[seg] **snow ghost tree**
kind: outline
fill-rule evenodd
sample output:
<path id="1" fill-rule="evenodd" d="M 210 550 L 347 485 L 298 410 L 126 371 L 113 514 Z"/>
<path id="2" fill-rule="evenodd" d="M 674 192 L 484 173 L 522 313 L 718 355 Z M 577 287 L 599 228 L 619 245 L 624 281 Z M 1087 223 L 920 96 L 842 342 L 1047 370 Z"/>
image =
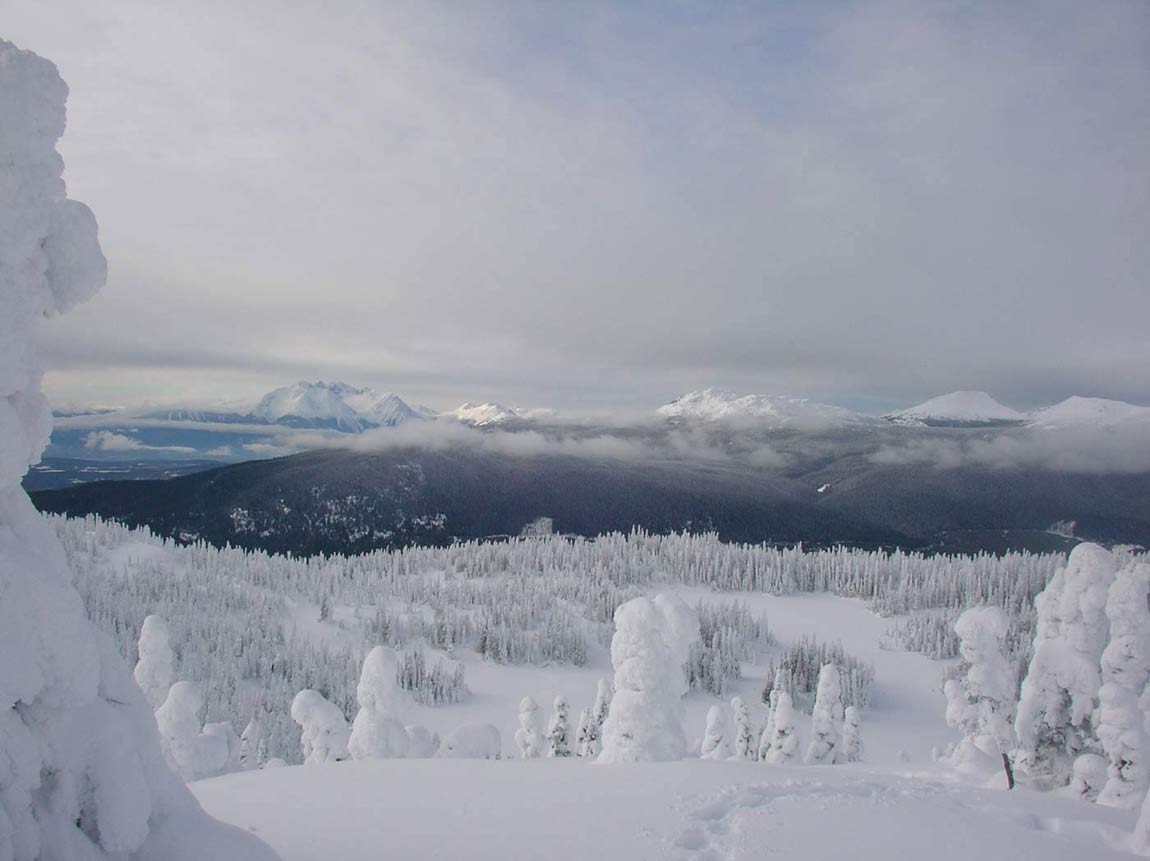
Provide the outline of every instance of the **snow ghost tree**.
<path id="1" fill-rule="evenodd" d="M 436 754 L 440 758 L 500 759 L 501 754 L 501 735 L 496 727 L 490 724 L 477 724 L 464 725 L 454 730 L 444 738 Z"/>
<path id="2" fill-rule="evenodd" d="M 357 700 L 360 707 L 354 721 L 348 743 L 348 751 L 354 759 L 380 759 L 405 757 L 408 751 L 409 737 L 405 726 L 395 715 L 399 700 L 399 693 L 394 681 L 394 672 L 389 669 L 385 648 L 377 645 L 368 654 L 364 661 L 357 690 Z"/>
<path id="3" fill-rule="evenodd" d="M 1146 563 L 1136 563 L 1127 566 L 1119 572 L 1109 590 L 1106 607 L 1110 630 L 1110 641 L 1103 652 L 1101 661 L 1102 685 L 1100 689 L 1096 726 L 1102 748 L 1108 760 L 1108 779 L 1098 798 L 1099 803 L 1130 809 L 1137 807 L 1150 785 L 1150 736 L 1147 732 L 1147 721 L 1150 714 L 1150 568 Z"/>
<path id="4" fill-rule="evenodd" d="M 701 744 L 700 754 L 703 759 L 724 760 L 730 758 L 727 721 L 723 709 L 716 705 L 710 707 L 707 714 L 704 733 Z"/>
<path id="5" fill-rule="evenodd" d="M 554 711 L 550 720 L 547 734 L 549 746 L 548 755 L 552 757 L 569 757 L 571 753 L 569 737 L 569 707 L 565 698 L 561 695 L 554 699 Z"/>
<path id="6" fill-rule="evenodd" d="M 297 694 L 292 703 L 291 710 L 292 719 L 301 726 L 301 749 L 305 765 L 321 764 L 326 762 L 347 760 L 350 756 L 348 746 L 350 731 L 345 717 L 341 710 L 316 691 L 307 688 Z"/>
<path id="7" fill-rule="evenodd" d="M 203 708 L 203 698 L 199 687 L 192 682 L 182 681 L 172 685 L 164 702 L 154 715 L 159 730 L 162 748 L 169 765 L 186 780 L 191 781 L 222 773 L 227 764 L 229 753 L 227 738 L 217 733 L 206 734 L 198 716 Z"/>
<path id="8" fill-rule="evenodd" d="M 106 264 L 98 243 L 95 218 L 83 204 L 67 199 L 56 142 L 64 131 L 67 88 L 52 63 L 0 39 L 0 859 L 4 861 L 59 858 L 191 861 L 208 847 L 216 857 L 273 859 L 274 854 L 252 837 L 208 818 L 164 761 L 151 708 L 113 644 L 88 622 L 55 529 L 37 514 L 19 483 L 28 466 L 38 460 L 51 430 L 50 412 L 40 388 L 40 371 L 31 341 L 38 319 L 63 312 L 94 294 L 105 282 Z"/>
<path id="9" fill-rule="evenodd" d="M 405 727 L 409 740 L 407 756 L 411 758 L 432 758 L 436 753 L 440 745 L 440 740 L 437 734 L 431 732 L 424 725 L 409 725 Z"/>
<path id="10" fill-rule="evenodd" d="M 1101 683 L 1100 661 L 1108 636 L 1109 624 L 1106 615 L 1107 594 L 1118 568 L 1112 553 L 1093 543 L 1082 543 L 1072 550 L 1066 567 L 1059 570 L 1036 600 L 1037 620 L 1033 655 L 1021 691 L 1015 724 L 1019 747 L 1016 764 L 1038 786 L 1066 785 L 1070 777 L 1074 758 L 1099 748 L 1092 720 Z"/>
<path id="11" fill-rule="evenodd" d="M 612 663 L 615 670 L 615 693 L 603 728 L 602 750 L 597 761 L 603 763 L 650 761 L 682 759 L 688 746 L 682 724 L 682 697 L 688 687 L 684 669 L 692 644 L 698 637 L 699 625 L 697 616 L 681 599 L 661 594 L 655 598 L 640 597 L 620 605 L 614 614 L 615 630 L 611 646 Z"/>
<path id="12" fill-rule="evenodd" d="M 232 724 L 228 721 L 207 723 L 202 730 L 206 736 L 216 736 L 222 740 L 225 754 L 223 764 L 217 773 L 228 773 L 240 770 L 241 750 L 241 741 Z"/>
<path id="13" fill-rule="evenodd" d="M 576 755 L 583 758 L 594 758 L 598 753 L 598 726 L 594 716 L 594 710 L 590 707 L 585 707 L 581 710 L 577 732 Z"/>
<path id="14" fill-rule="evenodd" d="M 546 741 L 540 729 L 540 708 L 532 697 L 528 696 L 521 700 L 518 714 L 520 726 L 513 737 L 521 758 L 537 758 L 543 755 L 545 748 Z"/>
<path id="15" fill-rule="evenodd" d="M 854 706 L 850 706 L 845 709 L 842 740 L 842 756 L 844 762 L 862 762 L 864 749 L 861 730 L 861 718 L 858 708 Z"/>
<path id="16" fill-rule="evenodd" d="M 776 711 L 780 693 L 780 688 L 772 687 L 769 693 L 767 702 L 768 710 L 766 720 L 758 742 L 758 760 L 766 762 L 768 757 L 774 733 Z"/>
<path id="17" fill-rule="evenodd" d="M 612 688 L 609 682 L 605 679 L 598 679 L 596 696 L 593 708 L 593 716 L 596 723 L 597 732 L 597 736 L 601 736 L 602 732 L 602 728 L 607 718 L 612 697 Z"/>
<path id="18" fill-rule="evenodd" d="M 757 758 L 757 747 L 752 727 L 748 708 L 741 697 L 734 697 L 731 701 L 731 705 L 735 727 L 734 754 L 735 758 L 753 760 Z"/>
<path id="19" fill-rule="evenodd" d="M 792 761 L 795 757 L 799 746 L 798 727 L 798 717 L 790 694 L 784 690 L 779 690 L 777 703 L 774 712 L 774 724 L 770 747 L 766 761 L 771 764 L 782 764 Z"/>
<path id="20" fill-rule="evenodd" d="M 954 629 L 959 638 L 961 659 L 958 678 L 948 680 L 944 687 L 947 703 L 946 719 L 950 726 L 957 728 L 965 734 L 951 758 L 952 763 L 964 769 L 977 769 L 981 764 L 997 768 L 1000 761 L 1006 772 L 1008 787 L 1014 786 L 1009 754 L 1015 745 L 1012 724 L 1014 705 L 1014 677 L 1004 649 L 1009 622 L 1005 612 L 997 607 L 975 607 L 965 611 L 954 623 Z"/>
<path id="21" fill-rule="evenodd" d="M 138 661 L 133 672 L 133 676 L 154 709 L 163 703 L 174 680 L 174 655 L 170 645 L 169 631 L 166 621 L 158 615 L 149 615 L 144 620 L 138 644 Z"/>
<path id="22" fill-rule="evenodd" d="M 1073 762 L 1071 779 L 1069 787 L 1071 794 L 1088 801 L 1093 801 L 1097 800 L 1108 779 L 1108 762 L 1106 758 L 1098 754 L 1086 753 L 1078 756 Z"/>
<path id="23" fill-rule="evenodd" d="M 820 671 L 812 717 L 812 739 L 803 760 L 808 764 L 833 764 L 839 760 L 842 729 L 844 715 L 841 694 L 841 685 L 837 667 L 833 664 L 825 664 Z"/>
<path id="24" fill-rule="evenodd" d="M 266 749 L 263 745 L 265 737 L 263 726 L 259 721 L 253 718 L 244 730 L 240 738 L 240 765 L 243 770 L 256 770 L 263 766 Z"/>

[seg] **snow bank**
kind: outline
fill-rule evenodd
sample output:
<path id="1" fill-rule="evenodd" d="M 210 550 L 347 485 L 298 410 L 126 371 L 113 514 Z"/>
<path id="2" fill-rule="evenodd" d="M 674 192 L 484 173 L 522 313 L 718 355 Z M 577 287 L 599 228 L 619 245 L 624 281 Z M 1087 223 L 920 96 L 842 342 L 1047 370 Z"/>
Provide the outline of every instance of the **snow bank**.
<path id="1" fill-rule="evenodd" d="M 29 465 L 38 460 L 52 426 L 30 337 L 37 319 L 62 312 L 91 296 L 105 282 L 106 264 L 99 247 L 94 216 L 83 204 L 67 199 L 55 143 L 64 130 L 67 89 L 52 63 L 0 39 L 0 597 L 0 861 L 85 858 L 177 859 L 195 856 L 240 859 L 274 859 L 274 853 L 250 836 L 209 819 L 177 777 L 165 766 L 151 708 L 112 645 L 88 623 L 55 531 L 37 514 L 18 483 Z"/>

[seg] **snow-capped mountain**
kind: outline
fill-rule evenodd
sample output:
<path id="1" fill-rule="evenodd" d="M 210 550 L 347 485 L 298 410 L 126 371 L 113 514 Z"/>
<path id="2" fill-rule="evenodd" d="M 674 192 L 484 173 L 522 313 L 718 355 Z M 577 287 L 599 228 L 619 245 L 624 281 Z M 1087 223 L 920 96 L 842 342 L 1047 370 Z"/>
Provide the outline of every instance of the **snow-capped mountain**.
<path id="1" fill-rule="evenodd" d="M 352 388 L 340 383 L 330 384 L 301 381 L 294 384 L 276 389 L 266 394 L 259 402 L 253 414 L 273 424 L 285 424 L 291 426 L 322 426 L 350 432 L 361 432 L 365 426 L 364 417 L 343 398 Z"/>
<path id="2" fill-rule="evenodd" d="M 759 395 L 741 395 L 713 388 L 684 394 L 658 409 L 658 414 L 666 418 L 710 421 L 723 420 L 751 420 L 757 425 L 768 428 L 816 428 L 854 426 L 872 423 L 874 419 L 838 406 L 820 403 L 805 398 Z"/>
<path id="3" fill-rule="evenodd" d="M 952 425 L 983 425 L 1021 422 L 1027 416 L 1000 403 L 984 391 L 957 391 L 930 399 L 913 407 L 887 414 L 886 418 L 899 424 Z"/>
<path id="4" fill-rule="evenodd" d="M 463 423 L 476 427 L 498 425 L 520 418 L 519 412 L 494 402 L 479 404 L 466 403 L 444 415 Z"/>
<path id="5" fill-rule="evenodd" d="M 368 387 L 359 388 L 342 383 L 332 384 L 339 389 L 342 400 L 356 412 L 367 424 L 383 427 L 393 427 L 409 420 L 435 417 L 435 412 L 424 407 L 409 405 L 396 394 L 389 392 L 380 393 Z"/>
<path id="6" fill-rule="evenodd" d="M 1057 404 L 1031 412 L 1027 417 L 1028 424 L 1041 428 L 1084 427 L 1107 428 L 1134 422 L 1150 422 L 1150 407 L 1139 406 L 1116 400 L 1089 397 L 1073 396 Z"/>

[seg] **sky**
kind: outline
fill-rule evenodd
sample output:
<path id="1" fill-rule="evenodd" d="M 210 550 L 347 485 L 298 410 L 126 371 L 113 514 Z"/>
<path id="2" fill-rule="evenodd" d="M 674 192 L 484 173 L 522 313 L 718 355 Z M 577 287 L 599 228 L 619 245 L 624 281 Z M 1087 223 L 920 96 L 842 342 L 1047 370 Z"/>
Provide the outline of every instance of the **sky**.
<path id="1" fill-rule="evenodd" d="M 714 385 L 743 392 L 807 396 L 867 411 L 902 406 L 954 389 L 982 389 L 1020 409 L 1080 394 L 1150 403 L 1150 6 L 1144 2 L 618 2 L 285 2 L 0 0 L 0 36 L 54 60 L 70 85 L 69 128 L 61 144 L 70 194 L 95 210 L 111 272 L 106 289 L 87 305 L 40 328 L 48 392 L 59 402 L 129 404 L 247 397 L 298 379 L 346 380 L 446 409 L 466 400 L 590 410 L 655 406 L 684 391 Z"/>

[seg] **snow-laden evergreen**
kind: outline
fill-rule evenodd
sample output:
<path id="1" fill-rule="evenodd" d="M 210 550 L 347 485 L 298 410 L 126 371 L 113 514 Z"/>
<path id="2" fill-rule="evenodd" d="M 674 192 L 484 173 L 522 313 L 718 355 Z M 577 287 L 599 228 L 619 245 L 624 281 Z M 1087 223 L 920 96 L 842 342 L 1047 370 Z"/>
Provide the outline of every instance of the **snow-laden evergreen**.
<path id="1" fill-rule="evenodd" d="M 709 708 L 706 717 L 706 721 L 700 749 L 700 754 L 703 759 L 725 760 L 731 757 L 731 751 L 729 723 L 724 709 L 718 705 L 714 705 Z"/>
<path id="2" fill-rule="evenodd" d="M 788 690 L 795 705 L 806 711 L 812 710 L 823 667 L 831 662 L 836 666 L 839 676 L 840 695 L 844 705 L 867 707 L 874 676 L 874 666 L 847 653 L 841 643 L 820 643 L 812 636 L 803 636 L 786 647 L 780 657 L 777 670 L 772 662 L 768 672 L 773 674 L 774 684 Z"/>
<path id="3" fill-rule="evenodd" d="M 155 714 L 163 751 L 169 765 L 186 780 L 191 781 L 221 773 L 226 769 L 229 755 L 227 738 L 217 732 L 206 733 L 200 717 L 203 707 L 203 697 L 197 684 L 186 681 L 180 681 L 171 686 L 166 699 Z"/>
<path id="4" fill-rule="evenodd" d="M 291 705 L 291 717 L 300 727 L 300 746 L 304 764 L 310 765 L 350 759 L 348 747 L 350 731 L 346 718 L 342 711 L 315 690 L 305 689 L 297 694 Z"/>
<path id="5" fill-rule="evenodd" d="M 364 661 L 357 691 L 359 709 L 354 720 L 348 742 L 348 751 L 354 759 L 383 759 L 407 756 L 410 740 L 405 725 L 397 716 L 401 701 L 387 658 L 385 647 L 377 646 L 370 651 Z"/>
<path id="6" fill-rule="evenodd" d="M 1150 564 L 1132 562 L 1119 571 L 1109 589 L 1106 606 L 1111 638 L 1101 657 L 1102 683 L 1096 722 L 1098 736 L 1104 753 L 1108 759 L 1108 779 L 1098 798 L 1100 803 L 1131 809 L 1136 808 L 1150 786 L 1150 735 L 1147 724 L 1150 720 Z"/>
<path id="7" fill-rule="evenodd" d="M 54 147 L 64 131 L 67 87 L 51 62 L 0 39 L 0 861 L 63 859 L 138 861 L 190 861 L 194 858 L 269 859 L 276 856 L 254 837 L 209 819 L 164 761 L 152 709 L 108 635 L 87 619 L 60 539 L 35 510 L 19 484 L 29 465 L 38 461 L 52 428 L 49 408 L 40 388 L 41 373 L 32 340 L 39 322 L 90 298 L 105 282 L 106 264 L 98 242 L 95 218 L 85 205 L 67 198 L 61 158 Z"/>
<path id="8" fill-rule="evenodd" d="M 698 633 L 698 617 L 685 603 L 672 596 L 661 594 L 653 598 L 639 597 L 619 606 L 615 613 L 615 633 L 611 645 L 611 657 L 615 672 L 615 691 L 603 730 L 602 750 L 597 761 L 606 763 L 669 760 L 683 758 L 687 745 L 682 722 L 682 696 L 689 689 L 683 668 Z"/>
<path id="9" fill-rule="evenodd" d="M 597 737 L 601 737 L 603 725 L 607 719 L 613 695 L 613 687 L 607 679 L 600 678 L 597 683 L 596 696 L 592 707 L 594 720 L 597 726 Z"/>
<path id="10" fill-rule="evenodd" d="M 576 739 L 576 756 L 583 758 L 595 758 L 599 753 L 598 734 L 598 726 L 592 708 L 588 706 L 581 710 L 578 723 Z"/>
<path id="11" fill-rule="evenodd" d="M 170 643 L 170 638 L 166 621 L 158 615 L 150 615 L 144 619 L 138 644 L 139 659 L 133 671 L 133 677 L 153 707 L 157 708 L 163 703 L 174 680 L 174 656 Z"/>
<path id="12" fill-rule="evenodd" d="M 757 748 L 757 758 L 761 761 L 766 762 L 770 751 L 775 729 L 776 712 L 781 691 L 780 688 L 771 687 L 767 695 L 767 713 L 764 726 L 760 733 Z"/>
<path id="13" fill-rule="evenodd" d="M 774 722 L 770 746 L 766 761 L 771 764 L 785 764 L 793 761 L 797 755 L 800 741 L 798 733 L 798 713 L 794 707 L 790 694 L 784 690 L 779 690 L 777 703 L 773 711 Z"/>
<path id="14" fill-rule="evenodd" d="M 739 759 L 753 760 L 757 758 L 758 753 L 755 734 L 752 728 L 749 710 L 742 697 L 733 697 L 730 703 L 735 730 L 734 735 L 734 756 Z"/>
<path id="15" fill-rule="evenodd" d="M 963 732 L 963 738 L 952 755 L 952 762 L 964 768 L 976 769 L 982 766 L 997 769 L 1003 756 L 1015 748 L 1015 738 L 1012 723 L 1014 717 L 1015 691 L 1013 673 L 1003 650 L 1009 622 L 1004 611 L 996 607 L 976 607 L 965 611 L 955 622 L 955 631 L 960 640 L 961 661 L 955 678 L 948 680 L 943 687 L 947 702 L 947 723 Z"/>
<path id="16" fill-rule="evenodd" d="M 266 761 L 266 745 L 263 725 L 254 717 L 247 725 L 240 736 L 240 765 L 243 770 L 255 770 L 261 768 Z"/>
<path id="17" fill-rule="evenodd" d="M 546 750 L 547 740 L 541 730 L 541 710 L 537 702 L 532 697 L 528 696 L 522 699 L 519 705 L 518 717 L 520 726 L 516 731 L 514 739 L 518 751 L 521 758 L 537 758 L 542 756 Z"/>
<path id="18" fill-rule="evenodd" d="M 1107 642 L 1109 626 L 1106 614 L 1107 593 L 1119 567 L 1114 555 L 1097 544 L 1083 543 L 1073 549 L 1066 566 L 1057 572 L 1046 589 L 1036 598 L 1037 618 L 1033 657 L 1021 690 L 1015 725 L 1020 747 L 1016 765 L 1039 787 L 1068 784 L 1076 756 L 1101 750 L 1093 721 L 1101 679 L 1100 659 Z"/>
<path id="19" fill-rule="evenodd" d="M 553 712 L 549 721 L 547 733 L 548 749 L 548 757 L 568 757 L 572 755 L 570 740 L 569 711 L 569 706 L 565 697 L 561 695 L 555 698 L 553 705 Z"/>
<path id="20" fill-rule="evenodd" d="M 1142 804 L 1131 841 L 1131 849 L 1140 854 L 1150 856 L 1150 793 L 1148 793 Z"/>
<path id="21" fill-rule="evenodd" d="M 449 733 L 442 741 L 436 754 L 436 757 L 454 759 L 499 759 L 501 755 L 501 735 L 494 725 L 483 723 L 462 725 Z"/>
<path id="22" fill-rule="evenodd" d="M 433 757 L 437 754 L 441 741 L 437 733 L 433 733 L 425 726 L 416 724 L 406 725 L 405 730 L 408 737 L 407 752 L 407 757 L 420 759 Z"/>
<path id="23" fill-rule="evenodd" d="M 842 737 L 842 762 L 857 762 L 862 760 L 864 755 L 861 720 L 859 709 L 853 706 L 848 706 L 844 711 L 844 717 Z"/>
<path id="24" fill-rule="evenodd" d="M 808 764 L 833 764 L 840 761 L 842 729 L 844 714 L 839 672 L 835 664 L 830 663 L 823 666 L 820 673 L 816 697 L 812 714 L 811 741 L 804 756 L 804 762 Z"/>

